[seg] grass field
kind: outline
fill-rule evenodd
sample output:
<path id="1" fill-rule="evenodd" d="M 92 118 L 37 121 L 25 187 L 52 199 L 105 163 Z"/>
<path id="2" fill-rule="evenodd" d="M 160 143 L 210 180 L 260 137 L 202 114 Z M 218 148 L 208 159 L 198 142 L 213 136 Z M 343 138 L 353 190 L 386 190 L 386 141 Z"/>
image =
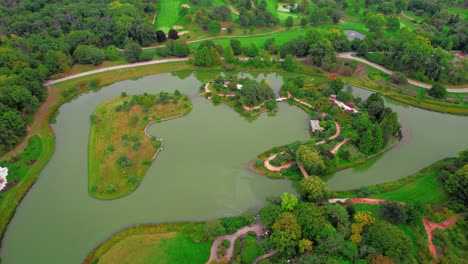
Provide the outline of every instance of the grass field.
<path id="1" fill-rule="evenodd" d="M 157 15 L 155 25 L 156 28 L 162 30 L 166 32 L 175 25 L 180 18 L 179 15 L 179 7 L 187 1 L 181 0 L 159 0 L 157 7 Z"/>
<path id="2" fill-rule="evenodd" d="M 90 195 L 99 199 L 115 199 L 131 193 L 140 183 L 150 165 L 155 154 L 162 145 L 159 141 L 146 135 L 144 129 L 148 123 L 159 120 L 187 114 L 191 108 L 190 102 L 187 97 L 176 99 L 178 100 L 168 99 L 166 104 L 157 102 L 163 97 L 159 96 L 146 95 L 135 97 L 118 97 L 105 102 L 98 107 L 91 118 L 91 129 L 89 143 L 89 181 L 88 185 Z M 136 104 L 131 106 L 136 97 Z"/>
<path id="3" fill-rule="evenodd" d="M 187 236 L 177 232 L 165 232 L 167 233 L 132 235 L 120 241 L 108 250 L 100 259 L 99 264 L 117 264 L 121 263 L 150 264 L 170 264 L 187 263 L 187 259 L 192 263 L 202 263 L 208 259 L 209 253 L 211 246 L 209 242 L 197 243 L 192 242 Z"/>
<path id="4" fill-rule="evenodd" d="M 83 262 L 85 264 L 107 264 L 105 263 L 120 264 L 128 263 L 137 264 L 155 263 L 162 264 L 178 264 L 187 263 L 187 259 L 192 263 L 204 263 L 209 257 L 211 245 L 211 241 L 197 242 L 193 242 L 189 235 L 194 230 L 203 230 L 204 223 L 169 223 L 167 224 L 159 224 L 139 225 L 126 229 L 115 234 L 109 239 L 94 249 Z"/>
<path id="5" fill-rule="evenodd" d="M 443 203 L 449 199 L 444 189 L 443 185 L 438 179 L 438 172 L 432 172 L 423 177 L 403 186 L 396 190 L 380 194 L 370 196 L 371 198 L 375 198 L 395 201 L 408 202 L 420 201 L 426 204 L 427 203 L 435 205 Z"/>

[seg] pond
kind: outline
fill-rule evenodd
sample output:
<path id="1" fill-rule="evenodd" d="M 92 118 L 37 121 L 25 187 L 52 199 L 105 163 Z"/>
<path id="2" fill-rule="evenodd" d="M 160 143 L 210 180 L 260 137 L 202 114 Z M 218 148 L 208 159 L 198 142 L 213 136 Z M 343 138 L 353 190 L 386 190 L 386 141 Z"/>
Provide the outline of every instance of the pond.
<path id="1" fill-rule="evenodd" d="M 61 107 L 57 122 L 53 127 L 56 134 L 56 150 L 53 157 L 19 207 L 5 235 L 0 253 L 4 263 L 80 263 L 93 248 L 117 231 L 139 223 L 204 220 L 239 214 L 247 210 L 258 208 L 265 204 L 268 197 L 279 195 L 286 191 L 294 192 L 290 182 L 286 180 L 271 180 L 253 173 L 247 169 L 246 164 L 260 153 L 272 147 L 307 138 L 308 119 L 306 114 L 297 107 L 281 103 L 275 116 L 262 115 L 253 122 L 249 122 L 224 105 L 214 106 L 206 99 L 197 95 L 202 81 L 211 78 L 218 73 L 206 72 L 183 72 L 175 74 L 163 74 L 146 77 L 138 80 L 120 82 L 100 90 L 82 95 Z M 151 126 L 150 131 L 153 135 L 164 138 L 166 146 L 150 168 L 139 188 L 129 196 L 113 201 L 102 201 L 91 198 L 87 192 L 87 148 L 89 132 L 89 117 L 99 104 L 125 91 L 129 94 L 156 93 L 177 89 L 190 96 L 193 102 L 193 110 L 188 116 Z M 389 181 L 404 177 L 437 160 L 454 155 L 459 151 L 468 147 L 464 138 L 468 133 L 468 118 L 435 113 L 387 101 L 396 110 L 411 132 L 404 143 L 366 164 L 336 173 L 327 183 L 333 189 L 347 189 Z M 285 77 L 292 74 L 255 74 L 258 79 L 266 77 L 277 93 Z M 366 96 L 370 92 L 354 87 L 354 93 Z"/>

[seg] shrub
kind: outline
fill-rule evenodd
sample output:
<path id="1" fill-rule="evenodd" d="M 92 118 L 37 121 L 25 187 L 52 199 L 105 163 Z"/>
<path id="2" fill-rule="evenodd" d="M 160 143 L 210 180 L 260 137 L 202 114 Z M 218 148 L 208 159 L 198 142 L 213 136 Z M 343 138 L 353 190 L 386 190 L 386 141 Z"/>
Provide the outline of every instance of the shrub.
<path id="1" fill-rule="evenodd" d="M 109 193 L 113 193 L 117 190 L 117 186 L 114 184 L 110 184 L 108 187 L 107 192 Z"/>
<path id="2" fill-rule="evenodd" d="M 391 75 L 390 80 L 391 82 L 400 85 L 404 85 L 408 84 L 408 81 L 404 74 L 403 74 L 399 72 L 396 72 Z"/>
<path id="3" fill-rule="evenodd" d="M 129 183 L 134 184 L 138 182 L 138 178 L 136 176 L 132 175 L 130 177 L 129 175 L 128 181 Z"/>

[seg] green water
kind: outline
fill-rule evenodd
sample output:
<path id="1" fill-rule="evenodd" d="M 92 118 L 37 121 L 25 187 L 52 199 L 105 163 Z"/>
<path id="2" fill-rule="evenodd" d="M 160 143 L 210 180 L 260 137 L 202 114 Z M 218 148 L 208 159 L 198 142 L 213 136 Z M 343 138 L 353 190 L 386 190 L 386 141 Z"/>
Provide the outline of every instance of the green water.
<path id="1" fill-rule="evenodd" d="M 184 72 L 176 75 L 162 74 L 148 77 L 135 81 L 124 81 L 94 92 L 82 95 L 61 107 L 57 122 L 53 127 L 56 134 L 56 152 L 37 182 L 22 202 L 5 235 L 0 253 L 4 263 L 10 264 L 37 263 L 80 263 L 92 249 L 116 231 L 138 223 L 196 220 L 203 220 L 238 214 L 247 210 L 261 207 L 269 196 L 278 195 L 285 191 L 293 191 L 290 182 L 283 180 L 270 180 L 252 173 L 246 169 L 247 162 L 263 151 L 274 146 L 306 139 L 307 117 L 304 112 L 293 106 L 280 103 L 277 115 L 273 117 L 263 115 L 253 122 L 248 122 L 226 106 L 215 106 L 197 94 L 202 80 L 213 77 L 213 73 L 201 72 L 193 74 Z M 161 91 L 173 91 L 177 89 L 189 95 L 193 102 L 193 110 L 188 116 L 152 126 L 149 131 L 159 137 L 164 138 L 166 146 L 148 172 L 139 188 L 132 195 L 113 201 L 101 201 L 91 198 L 87 193 L 87 147 L 90 115 L 99 104 L 125 91 L 129 94 L 154 93 Z M 468 134 L 468 118 L 439 114 L 401 105 L 392 105 L 409 126 L 412 134 L 408 141 L 378 158 L 370 168 L 362 167 L 338 172 L 328 183 L 332 189 L 358 188 L 362 185 L 383 182 L 403 177 L 443 157 L 454 155 L 460 150 L 468 147 L 463 137 Z M 282 76 L 275 74 L 255 74 L 256 79 L 266 77 L 277 92 L 282 84 Z M 359 88 L 356 93 L 368 93 Z"/>

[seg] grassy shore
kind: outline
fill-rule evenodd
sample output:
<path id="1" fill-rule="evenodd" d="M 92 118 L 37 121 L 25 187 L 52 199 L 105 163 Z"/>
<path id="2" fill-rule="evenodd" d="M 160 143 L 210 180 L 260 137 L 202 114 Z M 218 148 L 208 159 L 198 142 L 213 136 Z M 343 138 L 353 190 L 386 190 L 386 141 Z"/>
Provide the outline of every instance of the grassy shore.
<path id="1" fill-rule="evenodd" d="M 186 115 L 191 111 L 191 103 L 188 97 L 180 95 L 169 95 L 164 93 L 160 95 L 148 95 L 128 97 L 120 97 L 109 100 L 100 105 L 91 117 L 91 128 L 89 144 L 88 166 L 89 174 L 89 195 L 99 199 L 112 199 L 119 198 L 128 194 L 138 187 L 157 152 L 162 147 L 161 142 L 154 137 L 150 138 L 145 133 L 146 126 L 151 122 Z M 164 95 L 166 102 L 161 101 Z"/>
<path id="2" fill-rule="evenodd" d="M 187 233 L 191 230 L 203 228 L 203 223 L 172 223 L 170 224 L 157 224 L 139 225 L 129 228 L 117 233 L 93 250 L 83 262 L 85 264 L 128 263 L 172 263 L 170 264 L 187 263 L 188 258 L 193 263 L 204 263 L 208 258 L 210 253 L 211 243 L 207 241 L 196 243 L 192 239 Z"/>

